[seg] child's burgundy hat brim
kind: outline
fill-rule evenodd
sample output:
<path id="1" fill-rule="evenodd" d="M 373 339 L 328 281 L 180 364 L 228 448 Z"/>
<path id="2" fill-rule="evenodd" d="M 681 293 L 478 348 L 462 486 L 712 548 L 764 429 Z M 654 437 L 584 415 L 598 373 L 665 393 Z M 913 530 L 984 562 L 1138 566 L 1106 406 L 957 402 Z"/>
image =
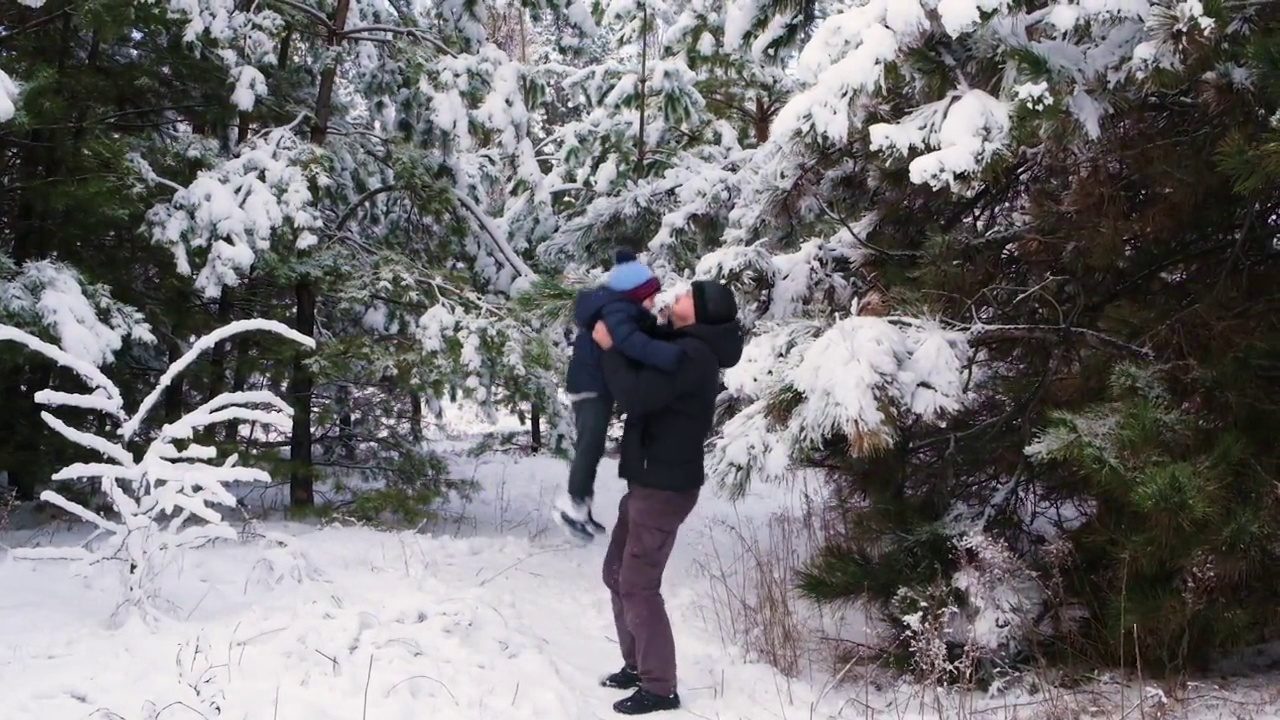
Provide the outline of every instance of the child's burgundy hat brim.
<path id="1" fill-rule="evenodd" d="M 634 288 L 627 290 L 624 294 L 630 299 L 638 303 L 642 303 L 657 294 L 661 288 L 660 283 L 656 277 L 651 277 Z"/>

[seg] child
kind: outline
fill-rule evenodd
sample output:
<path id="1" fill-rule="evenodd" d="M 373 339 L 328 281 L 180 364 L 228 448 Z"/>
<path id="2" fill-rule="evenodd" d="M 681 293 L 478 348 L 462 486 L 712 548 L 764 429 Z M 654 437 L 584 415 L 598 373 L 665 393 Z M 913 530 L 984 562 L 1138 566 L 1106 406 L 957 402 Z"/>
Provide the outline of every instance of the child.
<path id="1" fill-rule="evenodd" d="M 653 274 L 631 251 L 617 250 L 615 264 L 604 286 L 579 292 L 575 302 L 575 321 L 578 329 L 567 373 L 567 389 L 573 407 L 576 430 L 576 442 L 568 483 L 568 494 L 556 503 L 556 521 L 572 535 L 588 541 L 606 530 L 592 517 L 591 508 L 597 466 L 605 451 L 607 428 L 613 413 L 613 399 L 606 385 L 601 364 L 603 351 L 592 338 L 592 329 L 597 321 L 603 321 L 612 338 L 614 348 L 630 359 L 669 372 L 675 372 L 682 352 L 676 345 L 650 337 L 641 327 L 653 323 L 650 309 L 661 284 Z"/>

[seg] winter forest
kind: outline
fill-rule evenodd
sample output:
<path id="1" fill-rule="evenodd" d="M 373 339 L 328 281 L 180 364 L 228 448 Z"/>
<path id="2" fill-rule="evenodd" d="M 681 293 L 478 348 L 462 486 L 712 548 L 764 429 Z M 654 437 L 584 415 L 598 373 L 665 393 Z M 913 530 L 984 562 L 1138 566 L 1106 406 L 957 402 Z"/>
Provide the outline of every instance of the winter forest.
<path id="1" fill-rule="evenodd" d="M 659 306 L 697 278 L 731 286 L 748 339 L 742 361 L 723 374 L 702 502 L 665 578 L 689 718 L 998 717 L 1276 717 L 1280 698 L 1280 538 L 1280 3 L 1256 0 L 0 0 L 0 677 L 8 679 L 0 718 L 566 718 L 610 717 L 592 674 L 616 664 L 597 547 L 569 547 L 545 517 L 572 450 L 573 425 L 563 388 L 576 290 L 600 282 L 620 246 L 636 252 L 663 282 Z M 624 488 L 601 467 L 606 508 Z"/>

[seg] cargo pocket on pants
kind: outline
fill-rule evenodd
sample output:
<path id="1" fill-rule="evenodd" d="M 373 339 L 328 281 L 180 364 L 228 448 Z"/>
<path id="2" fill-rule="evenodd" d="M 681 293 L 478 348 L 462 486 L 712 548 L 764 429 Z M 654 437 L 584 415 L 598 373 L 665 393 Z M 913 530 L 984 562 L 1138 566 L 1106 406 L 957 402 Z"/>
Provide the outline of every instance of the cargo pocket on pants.
<path id="1" fill-rule="evenodd" d="M 620 584 L 624 591 L 657 591 L 660 587 L 663 574 L 674 544 L 675 532 L 646 525 L 638 525 L 633 522 L 629 528 L 628 539 Z"/>

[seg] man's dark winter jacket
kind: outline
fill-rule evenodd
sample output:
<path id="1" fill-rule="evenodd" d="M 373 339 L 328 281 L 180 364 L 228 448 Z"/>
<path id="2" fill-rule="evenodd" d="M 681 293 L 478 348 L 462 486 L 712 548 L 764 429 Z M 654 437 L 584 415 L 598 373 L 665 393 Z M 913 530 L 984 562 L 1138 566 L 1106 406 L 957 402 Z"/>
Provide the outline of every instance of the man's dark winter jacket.
<path id="1" fill-rule="evenodd" d="M 641 305 L 627 298 L 620 292 L 602 287 L 581 291 L 575 300 L 575 321 L 578 328 L 567 373 L 566 390 L 569 394 L 596 393 L 607 398 L 609 394 L 601 364 L 603 352 L 592 337 L 592 330 L 597 320 L 603 320 L 612 338 L 614 348 L 629 358 L 667 373 L 675 372 L 683 352 L 674 344 L 651 337 L 645 330 L 655 325 L 652 314 Z"/>
<path id="2" fill-rule="evenodd" d="M 744 343 L 741 326 L 736 321 L 723 325 L 693 325 L 671 332 L 670 336 L 684 354 L 674 374 L 664 374 L 649 368 L 638 367 L 613 352 L 605 353 L 604 367 L 609 389 L 626 414 L 619 471 L 620 476 L 639 486 L 672 491 L 694 490 L 704 483 L 704 444 L 712 429 L 717 395 L 719 391 L 719 370 L 736 365 L 741 358 Z"/>

